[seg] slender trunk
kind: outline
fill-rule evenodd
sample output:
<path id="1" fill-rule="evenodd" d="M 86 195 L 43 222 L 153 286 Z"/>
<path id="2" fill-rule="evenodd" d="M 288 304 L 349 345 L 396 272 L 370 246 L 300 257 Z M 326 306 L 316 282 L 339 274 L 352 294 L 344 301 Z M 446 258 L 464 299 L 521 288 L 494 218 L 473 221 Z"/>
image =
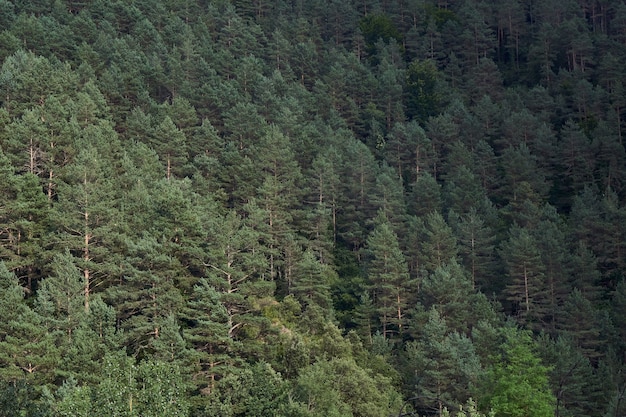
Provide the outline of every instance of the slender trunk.
<path id="1" fill-rule="evenodd" d="M 49 180 L 47 190 L 47 195 L 49 203 L 52 201 L 53 189 L 53 170 L 52 168 L 54 164 L 54 158 L 52 153 L 51 151 L 50 157 L 50 161 Z M 54 147 L 54 142 L 51 142 L 50 145 L 51 149 L 55 148 Z"/>
<path id="2" fill-rule="evenodd" d="M 337 231 L 337 213 L 336 204 L 334 200 L 333 199 L 332 208 L 332 212 L 333 232 L 333 243 L 336 243 Z"/>
<path id="3" fill-rule="evenodd" d="M 524 266 L 524 282 L 525 294 L 525 298 L 526 312 L 528 313 L 530 309 L 529 296 L 528 274 L 528 272 L 526 266 Z"/>
<path id="4" fill-rule="evenodd" d="M 92 236 L 89 230 L 89 213 L 87 209 L 88 205 L 87 197 L 85 197 L 84 227 L 84 249 L 83 247 L 85 265 L 83 273 L 84 273 L 84 304 L 85 312 L 88 312 L 90 307 L 90 271 L 88 267 L 88 264 L 90 260 L 90 240 Z M 87 176 L 85 171 L 84 177 L 84 181 L 83 183 L 86 190 L 87 184 Z"/>
<path id="5" fill-rule="evenodd" d="M 53 171 L 54 170 L 50 169 L 49 174 L 49 180 L 47 190 L 47 194 L 49 204 L 52 200 L 53 192 Z"/>
<path id="6" fill-rule="evenodd" d="M 36 163 L 36 159 L 35 155 L 36 153 L 35 148 L 32 137 L 30 140 L 29 155 L 29 171 L 31 174 L 35 174 Z"/>
<path id="7" fill-rule="evenodd" d="M 419 160 L 420 156 L 420 148 L 418 145 L 416 148 L 415 167 L 416 178 L 418 178 L 420 173 L 420 164 Z"/>
<path id="8" fill-rule="evenodd" d="M 471 267 L 472 273 L 472 286 L 474 290 L 476 287 L 476 258 L 475 239 L 472 235 L 471 242 L 472 263 Z"/>
<path id="9" fill-rule="evenodd" d="M 401 303 L 400 290 L 398 287 L 397 292 L 397 307 L 398 327 L 398 332 L 400 336 L 402 333 L 402 314 Z"/>

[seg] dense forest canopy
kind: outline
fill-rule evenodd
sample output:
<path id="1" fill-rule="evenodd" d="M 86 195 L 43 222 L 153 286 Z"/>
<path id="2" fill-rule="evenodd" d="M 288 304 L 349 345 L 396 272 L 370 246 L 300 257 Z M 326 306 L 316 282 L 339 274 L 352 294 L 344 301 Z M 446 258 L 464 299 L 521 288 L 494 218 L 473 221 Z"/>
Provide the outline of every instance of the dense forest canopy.
<path id="1" fill-rule="evenodd" d="M 616 417 L 626 414 L 626 123 L 626 3 L 622 0 L 310 0 L 25 0 L 0 0 L 0 317 L 0 416 L 331 416 L 377 417 L 390 415 Z"/>

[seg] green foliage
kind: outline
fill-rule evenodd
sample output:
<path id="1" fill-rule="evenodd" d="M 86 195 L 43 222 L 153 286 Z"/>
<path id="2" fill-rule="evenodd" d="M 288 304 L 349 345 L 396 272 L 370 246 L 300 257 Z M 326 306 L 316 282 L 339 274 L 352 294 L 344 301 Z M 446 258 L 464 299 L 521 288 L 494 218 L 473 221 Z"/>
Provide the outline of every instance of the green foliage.
<path id="1" fill-rule="evenodd" d="M 408 304 L 408 299 L 413 289 L 408 285 L 409 277 L 407 265 L 399 246 L 396 234 L 392 230 L 388 220 L 381 210 L 375 221 L 375 228 L 368 237 L 367 244 L 367 254 L 370 261 L 368 266 L 369 290 L 375 306 L 381 328 L 382 335 L 386 338 L 394 334 L 398 336 L 402 335 L 406 324 L 405 311 Z"/>
<path id="2" fill-rule="evenodd" d="M 469 392 L 475 385 L 483 374 L 481 364 L 471 340 L 464 335 L 452 330 L 447 324 L 445 318 L 441 316 L 434 306 L 427 313 L 428 317 L 427 322 L 423 324 L 415 341 L 411 342 L 406 345 L 403 359 L 405 364 L 403 371 L 406 387 L 413 395 L 419 397 L 417 403 L 420 409 L 427 410 L 437 409 L 441 410 L 445 407 L 453 405 L 455 401 L 469 397 Z"/>
<path id="3" fill-rule="evenodd" d="M 406 109 L 406 113 L 409 118 L 417 121 L 421 124 L 425 123 L 429 117 L 437 115 L 440 109 L 441 96 L 438 90 L 438 78 L 440 77 L 434 64 L 432 61 L 412 61 L 409 65 L 406 71 L 406 77 L 405 96 L 404 100 Z"/>
<path id="4" fill-rule="evenodd" d="M 376 45 L 380 38 L 386 43 L 389 43 L 392 38 L 401 45 L 402 40 L 402 36 L 389 16 L 382 14 L 368 14 L 359 21 L 359 27 L 366 43 L 368 54 L 373 55 L 376 51 Z"/>
<path id="5" fill-rule="evenodd" d="M 336 359 L 328 361 L 320 361 L 304 369 L 296 381 L 295 393 L 302 415 L 307 416 L 341 416 L 348 415 L 364 417 L 386 415 L 395 410 L 399 403 L 399 397 L 391 385 L 388 379 L 379 375 L 374 375 L 358 366 L 352 359 Z"/>
<path id="6" fill-rule="evenodd" d="M 0 386 L 0 411 L 4 417 L 50 417 L 54 415 L 50 403 L 48 396 L 42 394 L 41 390 L 37 389 L 37 386 L 29 384 L 22 380 L 15 382 L 3 382 Z"/>
<path id="7" fill-rule="evenodd" d="M 216 415 L 232 417 L 239 416 L 274 416 L 293 415 L 289 412 L 293 407 L 288 398 L 288 385 L 276 371 L 268 364 L 262 362 L 233 372 L 221 379 L 212 392 L 208 396 L 204 410 L 205 415 Z"/>
<path id="8" fill-rule="evenodd" d="M 0 1 L 0 395 L 0 415 L 236 416 L 395 415 L 402 407 L 401 397 L 429 396 L 413 403 L 415 412 L 455 415 L 547 415 L 572 416 L 619 415 L 624 409 L 624 278 L 626 274 L 626 165 L 623 80 L 626 8 L 615 2 L 576 2 L 503 0 L 495 7 L 483 1 L 409 1 L 311 2 L 151 0 L 119 1 Z M 504 317 L 533 332 L 503 326 Z"/>
<path id="9" fill-rule="evenodd" d="M 476 402 L 469 398 L 463 407 L 463 405 L 459 405 L 459 409 L 457 412 L 451 413 L 446 407 L 441 414 L 442 417 L 452 417 L 450 416 L 459 417 L 495 417 L 495 412 L 492 410 L 486 414 L 482 413 L 478 410 Z"/>
<path id="10" fill-rule="evenodd" d="M 554 396 L 550 391 L 548 376 L 550 368 L 543 365 L 536 353 L 536 345 L 529 332 L 510 327 L 502 329 L 503 342 L 499 347 L 499 353 L 492 359 L 493 363 L 480 387 L 481 395 L 480 403 L 485 408 L 491 409 L 496 415 L 521 417 L 529 415 L 549 417 L 553 415 L 556 402 Z"/>
<path id="11" fill-rule="evenodd" d="M 506 262 L 509 279 L 505 292 L 507 301 L 512 303 L 511 309 L 520 319 L 524 323 L 536 323 L 544 318 L 546 312 L 545 308 L 547 303 L 546 298 L 544 275 L 545 268 L 541 260 L 539 249 L 535 240 L 524 228 L 515 225 L 511 228 L 509 240 L 503 245 L 502 256 Z"/>

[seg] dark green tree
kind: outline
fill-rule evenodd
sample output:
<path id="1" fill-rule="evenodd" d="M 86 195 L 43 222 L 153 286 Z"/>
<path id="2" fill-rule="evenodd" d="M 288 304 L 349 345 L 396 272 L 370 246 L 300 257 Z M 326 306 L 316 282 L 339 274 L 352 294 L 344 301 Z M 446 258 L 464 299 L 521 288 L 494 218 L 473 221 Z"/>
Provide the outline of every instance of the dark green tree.
<path id="1" fill-rule="evenodd" d="M 431 174 L 427 172 L 423 172 L 418 175 L 415 183 L 411 184 L 411 191 L 408 197 L 408 209 L 410 214 L 423 218 L 427 215 L 433 212 L 440 212 L 442 208 L 442 203 L 441 186 Z"/>
<path id="2" fill-rule="evenodd" d="M 555 416 L 588 416 L 594 413 L 593 399 L 589 392 L 590 385 L 595 379 L 593 366 L 576 346 L 572 339 L 566 336 L 560 336 L 555 339 L 544 336 L 539 339 L 539 353 L 544 361 L 551 364 L 552 368 L 549 373 L 550 383 L 556 398 Z"/>
<path id="3" fill-rule="evenodd" d="M 305 250 L 301 259 L 295 266 L 294 281 L 290 291 L 306 306 L 313 304 L 332 312 L 330 290 L 332 282 L 337 280 L 336 274 L 329 265 L 321 264 L 311 250 Z"/>
<path id="4" fill-rule="evenodd" d="M 562 323 L 560 329 L 563 335 L 567 336 L 578 349 L 578 351 L 593 363 L 597 363 L 598 358 L 603 354 L 602 346 L 608 343 L 601 334 L 601 327 L 599 315 L 595 310 L 592 304 L 589 300 L 585 299 L 579 290 L 574 289 L 569 296 L 564 302 L 561 312 L 561 318 Z"/>
<path id="5" fill-rule="evenodd" d="M 68 249 L 77 258 L 76 263 L 82 269 L 83 282 L 84 310 L 88 311 L 92 291 L 104 280 L 110 277 L 112 266 L 106 265 L 107 255 L 106 241 L 113 238 L 112 224 L 117 214 L 114 205 L 116 197 L 111 179 L 113 174 L 110 166 L 103 163 L 103 154 L 94 146 L 86 146 L 78 155 L 75 162 L 68 167 L 58 188 L 58 201 L 53 207 L 53 218 L 60 231 L 53 239 L 57 244 Z M 103 133 L 94 130 L 93 134 Z"/>
<path id="6" fill-rule="evenodd" d="M 440 266 L 432 273 L 423 278 L 420 284 L 419 299 L 415 316 L 410 324 L 410 330 L 415 338 L 419 339 L 420 326 L 424 324 L 424 320 L 420 316 L 424 314 L 420 309 L 427 311 L 433 309 L 437 311 L 441 319 L 446 321 L 446 325 L 450 330 L 465 334 L 469 334 L 472 327 L 482 321 L 495 322 L 495 312 L 486 297 L 481 293 L 475 291 L 466 272 L 453 258 L 447 263 Z"/>
<path id="7" fill-rule="evenodd" d="M 425 219 L 421 245 L 424 266 L 427 271 L 432 272 L 437 268 L 456 259 L 458 251 L 457 244 L 457 240 L 452 230 L 443 217 L 439 212 L 435 211 L 428 214 Z"/>
<path id="8" fill-rule="evenodd" d="M 438 88 L 438 84 L 440 76 L 435 65 L 432 61 L 422 61 L 414 60 L 409 65 L 406 71 L 406 85 L 404 91 L 405 112 L 408 118 L 416 121 L 423 125 L 431 116 L 436 116 L 440 110 L 442 98 Z"/>
<path id="9" fill-rule="evenodd" d="M 460 334 L 449 329 L 444 318 L 438 312 L 434 307 L 427 312 L 428 319 L 419 332 L 419 338 L 407 344 L 404 353 L 407 364 L 403 371 L 406 387 L 412 393 L 418 397 L 417 404 L 419 413 L 442 412 L 445 407 L 453 407 L 457 401 L 465 401 L 469 396 L 469 391 L 478 380 L 482 373 L 480 362 L 470 339 L 466 336 Z"/>
<path id="10" fill-rule="evenodd" d="M 24 383 L 37 389 L 54 381 L 54 374 L 60 360 L 60 354 L 56 340 L 55 334 L 50 332 L 45 318 L 29 307 L 24 300 L 24 289 L 20 284 L 14 274 L 7 270 L 5 264 L 0 262 L 0 280 L 2 287 L 2 296 L 0 306 L 3 310 L 4 317 L 0 342 L 0 360 L 2 364 L 0 376 L 4 383 L 11 383 L 15 388 L 18 382 Z"/>
<path id="11" fill-rule="evenodd" d="M 378 315 L 382 335 L 387 338 L 400 335 L 404 332 L 407 318 L 405 316 L 409 298 L 414 290 L 411 285 L 405 258 L 399 247 L 397 236 L 393 231 L 389 221 L 382 212 L 378 213 L 373 231 L 368 235 L 366 252 L 368 260 L 367 264 L 368 288 Z"/>
<path id="12" fill-rule="evenodd" d="M 483 287 L 487 289 L 492 288 L 495 278 L 497 256 L 495 248 L 496 238 L 495 230 L 488 225 L 475 207 L 472 207 L 467 214 L 458 217 L 454 219 L 453 214 L 457 216 L 455 212 L 450 214 L 451 222 L 458 238 L 458 242 L 459 254 L 463 265 L 469 273 L 474 288 L 479 288 Z"/>
<path id="13" fill-rule="evenodd" d="M 541 259 L 541 254 L 537 245 L 536 241 L 526 229 L 514 225 L 510 228 L 508 240 L 503 243 L 500 251 L 500 255 L 504 261 L 507 269 L 508 280 L 503 294 L 509 305 L 510 313 L 524 324 L 534 328 L 543 326 L 547 307 L 545 275 L 545 266 Z"/>
<path id="14" fill-rule="evenodd" d="M 393 38 L 398 44 L 402 44 L 402 36 L 389 16 L 382 14 L 368 14 L 359 21 L 359 28 L 364 38 L 366 45 L 368 55 L 373 56 L 376 51 L 376 44 L 381 38 L 385 43 L 389 43 Z"/>
<path id="15" fill-rule="evenodd" d="M 236 329 L 243 324 L 234 319 L 238 311 L 246 312 L 247 308 L 243 306 L 251 300 L 246 300 L 247 297 L 262 296 L 268 283 L 261 279 L 267 272 L 268 267 L 267 260 L 263 254 L 259 234 L 247 221 L 239 216 L 235 211 L 231 210 L 225 216 L 212 219 L 209 232 L 212 238 L 207 247 L 207 259 L 203 260 L 204 264 L 207 269 L 207 279 L 216 289 L 224 294 L 223 302 L 231 318 L 231 329 L 228 334 L 233 336 Z"/>
<path id="16" fill-rule="evenodd" d="M 407 123 L 396 123 L 386 138 L 385 145 L 383 150 L 386 160 L 390 166 L 396 169 L 399 177 L 402 178 L 405 185 L 413 184 L 423 172 L 423 170 L 432 165 L 430 158 L 431 145 L 422 127 L 415 120 Z"/>

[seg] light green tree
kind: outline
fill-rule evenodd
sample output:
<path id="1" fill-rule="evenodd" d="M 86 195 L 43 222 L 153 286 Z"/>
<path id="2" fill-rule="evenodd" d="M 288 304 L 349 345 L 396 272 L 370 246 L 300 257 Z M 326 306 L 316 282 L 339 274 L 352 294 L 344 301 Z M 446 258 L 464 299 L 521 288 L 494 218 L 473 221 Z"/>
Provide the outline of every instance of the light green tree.
<path id="1" fill-rule="evenodd" d="M 319 417 L 341 416 L 370 417 L 388 415 L 400 407 L 400 397 L 393 387 L 389 379 L 361 367 L 352 358 L 338 358 L 329 360 L 321 360 L 302 370 L 295 384 L 293 391 L 293 397 L 299 404 L 299 410 L 302 416 Z"/>
<path id="2" fill-rule="evenodd" d="M 492 359 L 493 363 L 479 389 L 480 393 L 479 402 L 482 409 L 492 409 L 497 416 L 508 417 L 525 417 L 530 415 L 538 417 L 550 417 L 554 415 L 556 400 L 550 389 L 548 375 L 550 368 L 542 364 L 536 352 L 537 344 L 532 338 L 530 332 L 512 327 L 503 327 L 501 336 L 503 340 L 499 347 L 499 352 Z"/>

